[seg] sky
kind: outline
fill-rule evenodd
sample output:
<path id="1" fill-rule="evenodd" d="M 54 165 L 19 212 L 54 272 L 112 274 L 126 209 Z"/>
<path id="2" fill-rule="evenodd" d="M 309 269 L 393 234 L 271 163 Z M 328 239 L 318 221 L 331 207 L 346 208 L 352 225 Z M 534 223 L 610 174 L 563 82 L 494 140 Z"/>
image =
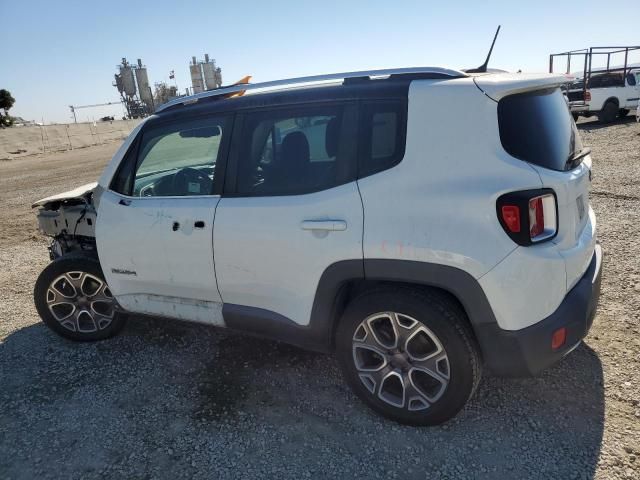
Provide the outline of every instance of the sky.
<path id="1" fill-rule="evenodd" d="M 377 1 L 324 0 L 311 2 L 280 0 L 259 1 L 164 1 L 145 2 L 136 0 L 80 1 L 0 0 L 0 88 L 8 89 L 17 101 L 10 114 L 37 121 L 65 123 L 72 121 L 69 106 L 119 101 L 117 89 L 111 83 L 122 56 L 134 63 L 138 57 L 147 65 L 150 83 L 166 81 L 171 70 L 181 91 L 191 86 L 188 66 L 192 55 L 201 60 L 206 52 L 222 67 L 223 84 L 230 84 L 246 75 L 253 75 L 252 82 L 307 75 L 365 69 L 419 66 L 477 67 L 483 62 L 498 24 L 503 25 L 489 66 L 514 71 L 541 72 L 548 71 L 549 54 L 592 46 L 640 45 L 640 2 L 617 0 L 614 7 L 606 0 L 567 2 L 540 0 L 527 2 L 507 1 Z M 107 114 L 122 116 L 121 106 L 78 110 L 78 121 L 87 121 Z"/>

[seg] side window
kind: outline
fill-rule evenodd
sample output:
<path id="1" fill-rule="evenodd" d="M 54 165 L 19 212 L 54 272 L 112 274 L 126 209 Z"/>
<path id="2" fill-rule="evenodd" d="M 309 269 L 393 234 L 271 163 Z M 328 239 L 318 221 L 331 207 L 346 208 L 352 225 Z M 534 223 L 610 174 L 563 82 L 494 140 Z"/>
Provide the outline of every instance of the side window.
<path id="1" fill-rule="evenodd" d="M 143 197 L 187 196 L 196 195 L 212 195 L 215 169 L 223 137 L 226 133 L 226 121 L 221 118 L 198 119 L 169 125 L 153 127 L 143 131 L 137 150 L 137 156 L 135 163 L 123 166 L 112 186 L 118 192 L 129 195 Z"/>
<path id="2" fill-rule="evenodd" d="M 635 86 L 636 84 L 636 77 L 633 73 L 629 73 L 628 75 L 627 73 L 627 82 L 629 86 Z"/>
<path id="3" fill-rule="evenodd" d="M 362 105 L 361 114 L 361 140 L 359 168 L 358 176 L 361 178 L 391 168 L 400 162 L 404 155 L 406 139 L 406 102 L 399 101 L 390 101 L 367 102 Z"/>
<path id="4" fill-rule="evenodd" d="M 310 106 L 249 113 L 244 118 L 237 157 L 237 176 L 235 193 L 244 196 L 288 195 L 309 193 L 333 187 L 345 181 L 341 166 L 346 162 L 354 162 L 347 151 L 340 146 L 345 118 L 343 106 Z"/>
<path id="5" fill-rule="evenodd" d="M 622 73 L 605 73 L 599 74 L 592 76 L 589 82 L 589 88 L 600 88 L 615 87 L 624 86 L 624 78 Z"/>

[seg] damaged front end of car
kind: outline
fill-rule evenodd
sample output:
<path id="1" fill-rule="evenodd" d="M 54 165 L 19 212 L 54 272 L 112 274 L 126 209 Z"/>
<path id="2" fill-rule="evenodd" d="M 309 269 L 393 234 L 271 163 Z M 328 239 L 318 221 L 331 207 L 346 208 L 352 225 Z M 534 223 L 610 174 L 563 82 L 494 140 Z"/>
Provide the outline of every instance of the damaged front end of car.
<path id="1" fill-rule="evenodd" d="M 33 204 L 31 208 L 38 208 L 37 215 L 38 227 L 41 232 L 52 239 L 49 249 L 50 258 L 53 260 L 69 253 L 74 252 L 96 253 L 95 228 L 97 207 L 95 194 L 100 187 L 95 182 L 77 188 L 73 190 L 39 200 Z"/>

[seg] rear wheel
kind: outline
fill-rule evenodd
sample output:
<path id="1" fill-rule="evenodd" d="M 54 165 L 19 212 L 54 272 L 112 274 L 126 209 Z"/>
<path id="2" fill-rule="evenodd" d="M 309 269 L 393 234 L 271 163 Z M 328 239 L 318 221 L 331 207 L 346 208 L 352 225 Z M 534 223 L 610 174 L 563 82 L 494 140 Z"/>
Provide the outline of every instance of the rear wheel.
<path id="1" fill-rule="evenodd" d="M 605 104 L 602 110 L 598 114 L 598 118 L 601 123 L 609 123 L 613 122 L 616 118 L 618 114 L 618 106 L 614 101 L 609 101 L 605 103 Z"/>
<path id="2" fill-rule="evenodd" d="M 117 305 L 106 283 L 98 260 L 90 257 L 73 255 L 66 257 L 62 257 L 49 264 L 38 277 L 34 290 L 34 301 L 40 317 L 47 326 L 63 337 L 77 341 L 94 341 L 109 338 L 121 330 L 125 322 L 124 316 L 117 311 Z"/>
<path id="3" fill-rule="evenodd" d="M 336 342 L 338 358 L 346 380 L 355 393 L 371 408 L 389 419 L 409 425 L 435 425 L 447 421 L 458 413 L 472 396 L 481 376 L 481 362 L 475 341 L 466 321 L 465 315 L 458 305 L 447 297 L 436 292 L 423 292 L 400 288 L 366 293 L 358 297 L 349 304 L 338 328 Z"/>

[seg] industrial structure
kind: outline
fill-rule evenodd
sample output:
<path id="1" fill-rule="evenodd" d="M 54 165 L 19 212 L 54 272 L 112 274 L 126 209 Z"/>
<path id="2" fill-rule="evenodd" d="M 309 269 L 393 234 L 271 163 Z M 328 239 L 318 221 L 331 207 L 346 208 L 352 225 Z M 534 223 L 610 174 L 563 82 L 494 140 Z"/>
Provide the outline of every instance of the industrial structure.
<path id="1" fill-rule="evenodd" d="M 195 94 L 208 90 L 219 88 L 222 84 L 221 68 L 216 67 L 215 59 L 210 59 L 208 54 L 204 54 L 204 61 L 197 61 L 195 56 L 192 57 L 192 61 L 189 66 L 192 85 L 192 93 Z"/>
<path id="2" fill-rule="evenodd" d="M 170 101 L 179 96 L 178 91 L 178 87 L 175 85 L 168 85 L 164 82 L 156 82 L 154 85 L 155 89 L 153 98 L 155 107 L 157 107 Z"/>
<path id="3" fill-rule="evenodd" d="M 137 60 L 137 64 L 131 64 L 123 57 L 121 64 L 117 66 L 119 73 L 115 73 L 115 81 L 113 85 L 117 88 L 129 118 L 142 118 L 152 113 L 155 109 L 153 95 L 149 82 L 146 66 L 143 66 L 141 58 Z"/>
<path id="4" fill-rule="evenodd" d="M 150 85 L 147 68 L 139 58 L 135 64 L 130 63 L 123 57 L 120 64 L 116 67 L 118 71 L 114 76 L 113 86 L 117 87 L 121 100 L 89 105 L 69 105 L 74 120 L 77 124 L 76 110 L 79 109 L 100 107 L 121 104 L 126 111 L 126 118 L 142 118 L 152 114 L 159 106 L 177 98 L 181 96 L 177 84 L 169 85 L 165 82 L 155 82 L 153 91 Z M 184 96 L 218 88 L 222 85 L 221 69 L 216 66 L 215 59 L 210 59 L 208 54 L 204 54 L 204 61 L 197 61 L 196 56 L 192 57 L 192 62 L 189 66 L 192 85 L 191 92 L 186 87 Z M 169 75 L 169 79 L 174 79 L 174 73 L 172 70 Z"/>

